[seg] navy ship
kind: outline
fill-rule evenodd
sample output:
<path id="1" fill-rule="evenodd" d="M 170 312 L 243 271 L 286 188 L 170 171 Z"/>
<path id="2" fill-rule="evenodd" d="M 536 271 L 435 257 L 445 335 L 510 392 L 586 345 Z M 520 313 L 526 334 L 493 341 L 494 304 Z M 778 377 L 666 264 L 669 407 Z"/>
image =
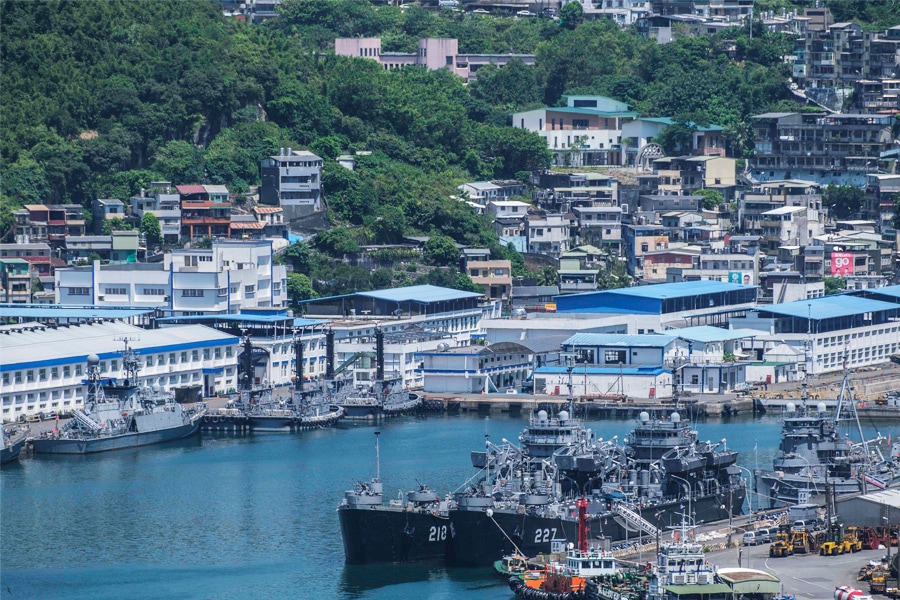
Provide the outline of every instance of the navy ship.
<path id="1" fill-rule="evenodd" d="M 787 403 L 782 414 L 782 439 L 771 469 L 758 469 L 754 472 L 761 504 L 768 508 L 774 508 L 808 502 L 814 496 L 825 495 L 827 485 L 835 496 L 885 488 L 900 480 L 900 465 L 891 456 L 884 458 L 879 447 L 880 439 L 864 440 L 845 362 L 844 375 L 834 410 L 829 410 L 823 401 L 813 405 L 809 400 L 805 380 L 799 404 Z M 849 432 L 854 429 L 858 432 L 860 440 L 852 440 Z"/>
<path id="2" fill-rule="evenodd" d="M 34 453 L 59 454 L 84 454 L 129 448 L 181 439 L 196 433 L 207 406 L 202 402 L 189 409 L 176 402 L 174 394 L 163 392 L 157 384 L 152 387 L 138 385 L 139 362 L 135 352 L 129 348 L 126 340 L 123 362 L 125 377 L 121 383 L 115 380 L 101 381 L 98 355 L 89 355 L 87 361 L 87 398 L 83 409 L 74 410 L 72 419 L 61 427 L 44 433 L 32 441 Z"/>
<path id="3" fill-rule="evenodd" d="M 303 390 L 302 353 L 302 342 L 297 338 L 294 343 L 296 371 L 293 380 L 294 385 L 284 398 L 280 396 L 270 385 L 255 385 L 253 374 L 253 347 L 250 334 L 245 334 L 242 340 L 243 351 L 240 356 L 239 396 L 228 401 L 225 407 L 208 412 L 202 420 L 201 427 L 206 430 L 225 431 L 288 432 L 329 427 L 344 417 L 344 409 L 328 400 L 322 388 Z"/>
<path id="4" fill-rule="evenodd" d="M 380 432 L 376 432 L 376 476 L 369 482 L 357 482 L 353 490 L 348 490 L 337 510 L 340 524 L 347 565 L 386 562 L 398 563 L 445 559 L 450 549 L 451 532 L 448 512 L 449 502 L 424 485 L 419 485 L 418 489 L 407 492 L 405 500 L 401 494 L 397 499 L 385 502 L 380 474 L 378 441 Z"/>
<path id="5" fill-rule="evenodd" d="M 522 457 L 531 455 L 529 431 L 555 429 L 564 438 L 574 436 L 578 443 L 561 445 L 547 458 L 510 461 L 500 453 L 491 454 L 492 470 L 487 468 L 478 484 L 454 496 L 455 506 L 449 511 L 453 530 L 453 562 L 464 565 L 488 565 L 501 556 L 516 552 L 529 556 L 564 551 L 567 544 L 577 539 L 576 500 L 581 494 L 587 499 L 587 526 L 590 537 L 614 542 L 643 536 L 652 540 L 660 529 L 673 523 L 687 509 L 695 523 L 714 521 L 741 514 L 746 495 L 746 483 L 736 465 L 737 454 L 721 443 L 699 442 L 695 431 L 675 412 L 663 418 L 654 419 L 642 411 L 637 425 L 621 447 L 616 440 L 596 440 L 565 410 L 553 420 L 542 410 L 522 435 Z M 473 466 L 483 468 L 484 456 L 480 453 L 473 455 Z M 544 444 L 548 437 L 539 436 Z"/>
<path id="6" fill-rule="evenodd" d="M 0 464 L 11 462 L 17 459 L 26 441 L 29 430 L 26 426 L 18 426 L 9 430 L 5 427 L 0 427 Z"/>

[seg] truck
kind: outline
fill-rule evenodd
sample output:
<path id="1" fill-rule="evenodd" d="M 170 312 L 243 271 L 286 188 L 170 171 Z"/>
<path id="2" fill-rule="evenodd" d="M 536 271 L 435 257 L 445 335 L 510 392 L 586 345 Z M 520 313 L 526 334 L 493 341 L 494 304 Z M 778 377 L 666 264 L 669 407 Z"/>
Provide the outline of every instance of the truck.
<path id="1" fill-rule="evenodd" d="M 864 594 L 861 590 L 856 589 L 849 586 L 841 586 L 835 588 L 834 595 L 834 600 L 872 600 L 872 597 Z"/>
<path id="2" fill-rule="evenodd" d="M 862 543 L 859 537 L 859 528 L 855 526 L 847 527 L 846 533 L 845 531 L 842 542 L 843 546 L 843 553 L 854 553 L 862 550 Z"/>

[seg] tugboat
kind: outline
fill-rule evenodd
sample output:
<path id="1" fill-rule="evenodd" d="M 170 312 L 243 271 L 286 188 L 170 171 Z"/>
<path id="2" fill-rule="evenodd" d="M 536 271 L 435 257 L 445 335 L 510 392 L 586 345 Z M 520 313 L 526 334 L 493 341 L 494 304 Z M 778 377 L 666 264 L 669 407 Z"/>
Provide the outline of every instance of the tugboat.
<path id="1" fill-rule="evenodd" d="M 88 356 L 88 395 L 83 409 L 74 410 L 72 419 L 63 426 L 44 433 L 33 440 L 34 453 L 61 454 L 84 454 L 129 448 L 181 439 L 195 434 L 206 411 L 206 403 L 199 403 L 189 410 L 176 402 L 174 394 L 163 392 L 157 384 L 152 388 L 138 385 L 139 362 L 136 353 L 129 348 L 127 339 L 123 356 L 125 378 L 121 384 L 113 380 L 105 384 L 101 381 L 98 355 Z"/>
<path id="2" fill-rule="evenodd" d="M 225 431 L 286 432 L 328 427 L 344 416 L 342 407 L 325 401 L 325 393 L 303 390 L 302 355 L 302 342 L 296 338 L 294 345 L 296 358 L 295 367 L 294 386 L 286 400 L 276 397 L 273 387 L 267 385 L 259 386 L 254 384 L 252 356 L 253 347 L 250 335 L 244 335 L 242 342 L 240 389 L 238 398 L 227 403 L 225 407 L 209 412 L 204 418 L 201 425 L 203 429 Z"/>
<path id="3" fill-rule="evenodd" d="M 649 585 L 648 600 L 664 600 L 673 596 L 688 594 L 712 598 L 729 598 L 733 595 L 731 588 L 725 583 L 716 583 L 716 570 L 707 560 L 702 544 L 695 540 L 694 527 L 689 521 L 688 515 L 682 514 L 681 526 L 673 530 L 671 540 L 660 548 Z"/>
<path id="4" fill-rule="evenodd" d="M 0 464 L 4 464 L 16 460 L 19 456 L 20 452 L 26 441 L 29 430 L 27 426 L 22 426 L 7 431 L 6 427 L 0 427 Z"/>
<path id="5" fill-rule="evenodd" d="M 369 482 L 358 482 L 353 490 L 348 490 L 337 509 L 347 564 L 398 563 L 444 559 L 448 553 L 451 534 L 448 512 L 449 502 L 424 485 L 407 493 L 405 501 L 402 496 L 385 504 L 380 473 L 379 438 L 381 432 L 376 431 L 376 476 Z"/>
<path id="6" fill-rule="evenodd" d="M 864 440 L 849 378 L 845 354 L 843 379 L 835 408 L 830 412 L 822 401 L 812 406 L 809 400 L 806 381 L 803 382 L 800 404 L 788 403 L 785 407 L 782 418 L 782 440 L 771 470 L 757 469 L 755 474 L 759 496 L 768 500 L 768 509 L 808 502 L 810 497 L 825 494 L 827 485 L 835 496 L 866 491 L 871 488 L 884 489 L 900 480 L 900 466 L 892 457 L 884 458 L 878 445 L 882 438 Z M 860 441 L 851 440 L 849 432 L 854 428 L 858 432 Z"/>
<path id="7" fill-rule="evenodd" d="M 615 578 L 619 573 L 616 560 L 610 552 L 589 547 L 588 543 L 586 511 L 587 501 L 583 497 L 576 502 L 578 513 L 578 548 L 569 547 L 565 555 L 565 564 L 551 561 L 542 570 L 527 570 L 521 575 L 513 575 L 508 579 L 509 587 L 519 600 L 573 600 L 588 597 L 588 583 L 592 584 L 591 591 L 597 591 L 601 581 Z"/>

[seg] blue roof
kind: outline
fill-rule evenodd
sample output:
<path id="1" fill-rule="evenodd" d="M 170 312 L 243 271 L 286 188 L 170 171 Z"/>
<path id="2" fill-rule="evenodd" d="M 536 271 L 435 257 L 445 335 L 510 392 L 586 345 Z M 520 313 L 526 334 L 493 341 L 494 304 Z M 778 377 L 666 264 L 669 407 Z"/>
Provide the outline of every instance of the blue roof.
<path id="1" fill-rule="evenodd" d="M 760 335 L 760 331 L 737 329 L 739 330 L 730 330 L 712 326 L 704 325 L 705 326 L 688 327 L 680 329 L 668 330 L 664 333 L 667 335 L 674 335 L 681 339 L 703 343 L 741 339 Z"/>
<path id="2" fill-rule="evenodd" d="M 355 295 L 396 302 L 406 301 L 431 302 L 437 302 L 468 298 L 480 298 L 483 294 L 429 285 L 416 285 L 412 286 L 365 292 L 359 292 Z"/>
<path id="3" fill-rule="evenodd" d="M 871 312 L 900 309 L 898 304 L 847 295 L 833 295 L 819 298 L 798 301 L 758 308 L 760 312 L 770 312 L 778 315 L 805 318 L 811 316 L 812 320 L 821 320 L 861 314 Z"/>
<path id="4" fill-rule="evenodd" d="M 900 285 L 895 285 L 878 288 L 871 288 L 864 291 L 869 295 L 881 295 L 895 297 L 900 299 Z"/>
<path id="5" fill-rule="evenodd" d="M 562 343 L 566 345 L 581 346 L 607 346 L 630 347 L 645 347 L 656 348 L 665 347 L 677 339 L 676 336 L 661 334 L 632 335 L 616 334 L 576 333 Z"/>
<path id="6" fill-rule="evenodd" d="M 155 312 L 156 308 L 148 307 L 62 307 L 58 305 L 47 305 L 43 307 L 35 306 L 24 306 L 20 304 L 4 303 L 0 305 L 0 318 L 58 319 L 122 319 L 149 314 Z"/>
<path id="7" fill-rule="evenodd" d="M 724 282 L 704 280 L 700 281 L 668 283 L 606 290 L 601 292 L 589 292 L 579 295 L 602 294 L 608 294 L 625 295 L 645 298 L 662 299 L 693 296 L 701 294 L 732 291 L 753 286 Z"/>
<path id="8" fill-rule="evenodd" d="M 595 375 L 629 375 L 658 376 L 670 370 L 656 366 L 628 367 L 592 367 L 579 365 L 575 367 L 573 374 L 578 375 L 586 374 Z M 544 366 L 534 370 L 534 374 L 568 374 L 568 367 Z"/>
<path id="9" fill-rule="evenodd" d="M 243 323 L 272 323 L 281 322 L 287 320 L 292 320 L 294 326 L 300 327 L 326 323 L 325 321 L 290 317 L 285 314 L 255 314 L 240 313 L 234 314 L 197 315 L 168 317 L 157 319 L 161 323 L 196 322 L 216 322 L 229 321 Z"/>

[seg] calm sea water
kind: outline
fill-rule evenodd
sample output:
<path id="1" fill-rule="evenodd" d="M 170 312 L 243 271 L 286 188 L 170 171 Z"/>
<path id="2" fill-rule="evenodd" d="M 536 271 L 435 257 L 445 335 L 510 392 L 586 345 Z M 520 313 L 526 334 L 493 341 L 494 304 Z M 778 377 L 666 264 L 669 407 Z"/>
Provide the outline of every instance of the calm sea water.
<path id="1" fill-rule="evenodd" d="M 438 565 L 345 567 L 336 507 L 355 480 L 372 478 L 375 471 L 375 430 L 381 431 L 381 473 L 386 495 L 424 483 L 443 494 L 458 488 L 473 474 L 468 452 L 483 447 L 484 438 L 516 440 L 525 421 L 503 416 L 462 415 L 415 418 L 376 425 L 344 425 L 334 429 L 296 434 L 260 434 L 235 437 L 203 435 L 181 442 L 86 457 L 24 457 L 0 470 L 0 590 L 4 598 L 181 599 L 312 598 L 321 599 L 492 599 L 512 597 L 505 583 L 485 569 L 447 569 Z M 770 466 L 780 438 L 777 417 L 747 418 L 696 423 L 702 439 L 728 439 L 728 446 L 740 450 L 743 467 Z M 599 437 L 625 436 L 633 426 L 632 421 L 592 421 L 590 425 Z"/>

